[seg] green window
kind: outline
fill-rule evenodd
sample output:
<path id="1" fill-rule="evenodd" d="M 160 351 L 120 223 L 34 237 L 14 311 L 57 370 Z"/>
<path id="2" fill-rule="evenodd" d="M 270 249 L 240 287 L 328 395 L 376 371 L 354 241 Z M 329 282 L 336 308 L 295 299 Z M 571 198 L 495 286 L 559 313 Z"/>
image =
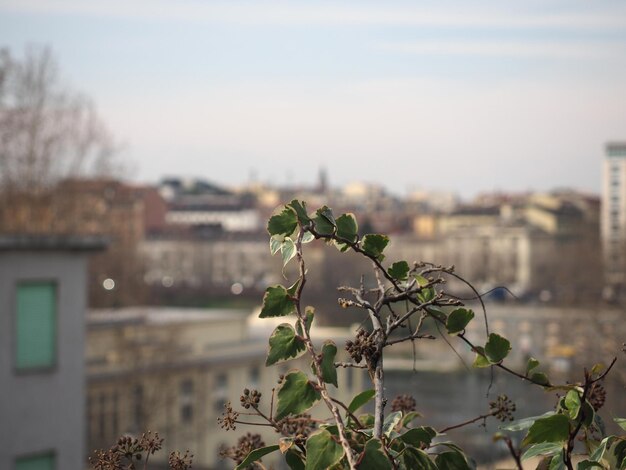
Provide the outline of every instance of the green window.
<path id="1" fill-rule="evenodd" d="M 55 458 L 54 454 L 46 454 L 37 456 L 17 458 L 15 466 L 15 470 L 55 470 Z"/>
<path id="2" fill-rule="evenodd" d="M 16 307 L 16 355 L 15 365 L 17 370 L 25 370 L 54 367 L 56 360 L 56 313 L 57 295 L 56 284 L 52 282 L 21 282 L 17 284 Z"/>

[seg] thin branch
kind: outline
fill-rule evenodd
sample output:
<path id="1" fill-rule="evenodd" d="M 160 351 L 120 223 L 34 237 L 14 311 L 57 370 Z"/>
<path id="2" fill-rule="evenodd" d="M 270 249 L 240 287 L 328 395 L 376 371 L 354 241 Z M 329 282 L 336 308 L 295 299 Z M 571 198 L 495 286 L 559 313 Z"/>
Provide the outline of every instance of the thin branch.
<path id="1" fill-rule="evenodd" d="M 358 418 L 354 415 L 352 411 L 350 411 L 349 407 L 339 400 L 334 398 L 332 398 L 332 400 L 343 408 L 353 421 L 357 424 L 359 429 L 364 429 L 363 425 Z"/>
<path id="2" fill-rule="evenodd" d="M 515 299 L 519 299 L 508 287 L 504 286 L 497 286 L 478 295 L 470 297 L 462 297 L 450 294 L 447 295 L 458 300 L 467 301 L 476 300 L 484 297 L 497 290 L 502 290 L 506 291 L 509 295 Z"/>
<path id="3" fill-rule="evenodd" d="M 254 422 L 250 422 L 238 420 L 234 420 L 235 423 L 239 424 L 257 426 L 263 426 L 276 428 L 275 427 L 274 425 L 270 423 Z"/>
<path id="4" fill-rule="evenodd" d="M 350 367 L 355 368 L 361 368 L 365 369 L 369 367 L 365 364 L 360 364 L 344 362 L 335 362 L 334 365 L 336 367 L 341 367 L 346 368 Z"/>
<path id="5" fill-rule="evenodd" d="M 474 423 L 481 420 L 484 420 L 489 417 L 493 416 L 496 412 L 491 412 L 493 413 L 484 414 L 464 422 L 444 428 L 438 431 L 439 435 L 447 432 L 451 430 L 457 429 Z"/>
<path id="6" fill-rule="evenodd" d="M 436 339 L 433 335 L 427 334 L 411 334 L 411 335 L 401 338 L 393 340 L 388 340 L 385 342 L 385 346 L 387 346 L 407 341 L 411 341 L 417 339 L 428 339 L 432 340 Z"/>
<path id="7" fill-rule="evenodd" d="M 461 276 L 457 274 L 452 271 L 446 273 L 457 279 L 463 283 L 471 289 L 477 297 L 481 305 L 485 325 L 486 334 L 488 337 L 490 333 L 486 309 L 484 302 L 478 291 L 476 289 L 472 284 Z"/>

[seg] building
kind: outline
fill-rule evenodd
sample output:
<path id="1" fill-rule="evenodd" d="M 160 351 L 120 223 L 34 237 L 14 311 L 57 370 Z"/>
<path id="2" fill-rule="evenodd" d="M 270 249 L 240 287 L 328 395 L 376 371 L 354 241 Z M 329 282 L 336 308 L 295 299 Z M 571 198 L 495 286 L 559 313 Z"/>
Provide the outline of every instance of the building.
<path id="1" fill-rule="evenodd" d="M 85 375 L 84 370 L 84 314 L 86 307 L 87 254 L 104 248 L 104 244 L 96 238 L 49 236 L 14 236 L 0 236 L 0 297 L 3 301 L 3 309 L 0 315 L 0 443 L 0 468 L 10 470 L 81 470 L 85 467 L 84 412 Z"/>
<path id="2" fill-rule="evenodd" d="M 257 209 L 255 199 L 250 193 L 237 194 L 215 185 L 201 180 L 188 180 L 172 178 L 163 180 L 159 186 L 159 192 L 167 203 L 168 209 L 165 218 L 167 224 L 187 226 L 215 226 L 226 232 L 253 232 L 261 230 L 263 226 L 263 222 Z"/>
<path id="3" fill-rule="evenodd" d="M 276 324 L 270 319 L 260 320 L 246 311 L 207 309 L 186 309 L 166 307 L 133 307 L 116 310 L 94 310 L 88 313 L 87 346 L 88 389 L 87 412 L 88 418 L 87 441 L 90 449 L 109 448 L 121 434 L 137 434 L 147 430 L 157 431 L 165 440 L 165 447 L 158 457 L 164 459 L 169 451 L 190 449 L 194 455 L 194 468 L 232 468 L 231 463 L 220 460 L 218 456 L 221 446 L 234 444 L 239 436 L 248 431 L 261 433 L 267 444 L 276 441 L 276 433 L 266 428 L 239 426 L 236 432 L 227 432 L 220 428 L 217 421 L 223 411 L 225 402 L 232 401 L 236 407 L 243 388 L 258 389 L 263 395 L 262 407 L 269 409 L 269 398 L 279 375 L 295 367 L 308 372 L 310 361 L 307 356 L 271 367 L 265 367 L 268 339 Z M 338 369 L 340 387 L 337 393 L 340 399 L 347 400 L 362 389 L 363 374 L 361 369 Z M 341 328 L 313 328 L 312 332 L 318 340 L 332 339 L 341 347 L 351 331 Z M 278 318 L 278 324 L 290 320 Z M 323 412 L 323 405 L 316 405 Z"/>
<path id="4" fill-rule="evenodd" d="M 148 238 L 139 245 L 139 252 L 143 259 L 145 283 L 155 291 L 159 289 L 171 290 L 182 289 L 186 291 L 200 290 L 206 294 L 230 295 L 234 288 L 237 293 L 253 293 L 258 296 L 270 283 L 280 282 L 279 262 L 273 260 L 269 250 L 268 237 L 262 234 L 223 234 L 189 233 L 187 234 L 165 234 Z"/>
<path id="5" fill-rule="evenodd" d="M 609 298 L 618 298 L 624 295 L 624 284 L 626 280 L 626 154 L 626 142 L 607 143 L 605 150 L 605 158 L 603 166 L 603 187 L 602 198 L 601 231 L 606 288 L 605 295 Z"/>

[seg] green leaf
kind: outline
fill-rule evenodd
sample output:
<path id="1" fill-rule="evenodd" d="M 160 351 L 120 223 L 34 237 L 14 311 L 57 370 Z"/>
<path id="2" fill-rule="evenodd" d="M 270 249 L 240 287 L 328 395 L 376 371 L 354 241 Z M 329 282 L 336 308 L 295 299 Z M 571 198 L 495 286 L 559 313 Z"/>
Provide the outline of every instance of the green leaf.
<path id="1" fill-rule="evenodd" d="M 384 257 L 383 252 L 389 242 L 389 237 L 384 235 L 376 234 L 366 234 L 363 238 L 361 247 L 366 254 L 377 259 L 379 261 L 383 261 Z"/>
<path id="2" fill-rule="evenodd" d="M 475 368 L 481 368 L 490 367 L 491 363 L 489 361 L 485 356 L 485 351 L 483 347 L 477 346 L 476 348 L 475 346 L 476 354 L 475 359 L 472 365 Z"/>
<path id="3" fill-rule="evenodd" d="M 580 462 L 579 462 L 577 466 L 577 470 L 585 470 L 595 468 L 599 468 L 603 469 L 604 468 L 602 464 L 589 460 L 585 460 Z"/>
<path id="4" fill-rule="evenodd" d="M 300 414 L 306 411 L 316 404 L 321 398 L 320 392 L 311 384 L 307 376 L 302 371 L 291 371 L 286 376 L 277 394 L 278 401 L 275 419 L 279 420 L 291 414 L 294 415 Z"/>
<path id="5" fill-rule="evenodd" d="M 304 325 L 307 335 L 309 334 L 312 323 L 314 318 L 314 314 L 315 310 L 314 307 L 308 306 L 305 308 Z M 299 320 L 296 324 L 296 330 L 300 336 L 304 336 L 304 332 L 302 330 Z"/>
<path id="6" fill-rule="evenodd" d="M 259 460 L 266 455 L 275 451 L 279 449 L 279 445 L 274 445 L 252 450 L 245 458 L 234 470 L 243 470 L 251 464 Z"/>
<path id="7" fill-rule="evenodd" d="M 289 291 L 282 285 L 277 285 L 275 286 L 271 286 L 266 289 L 263 299 L 263 305 L 259 317 L 262 318 L 286 316 L 295 311 L 295 306 L 291 298 Z"/>
<path id="8" fill-rule="evenodd" d="M 409 264 L 405 261 L 399 261 L 392 264 L 388 269 L 388 274 L 393 278 L 399 281 L 403 281 L 407 280 L 410 269 Z"/>
<path id="9" fill-rule="evenodd" d="M 302 459 L 298 453 L 292 449 L 289 449 L 285 455 L 285 459 L 287 464 L 291 470 L 305 470 L 305 465 Z"/>
<path id="10" fill-rule="evenodd" d="M 624 430 L 626 430 L 626 418 L 613 418 L 614 422 Z"/>
<path id="11" fill-rule="evenodd" d="M 566 394 L 564 402 L 567 412 L 568 416 L 572 419 L 576 419 L 580 410 L 581 406 L 580 396 L 576 390 L 571 390 Z"/>
<path id="12" fill-rule="evenodd" d="M 597 375 L 601 373 L 606 367 L 603 363 L 595 363 L 591 370 L 591 375 Z"/>
<path id="13" fill-rule="evenodd" d="M 279 439 L 279 449 L 282 454 L 285 454 L 293 446 L 295 442 L 295 438 L 293 437 L 282 437 L 280 438 Z"/>
<path id="14" fill-rule="evenodd" d="M 303 225 L 307 225 L 311 220 L 307 213 L 306 202 L 302 201 L 303 202 L 293 199 L 288 205 L 295 213 L 299 222 Z"/>
<path id="15" fill-rule="evenodd" d="M 300 284 L 300 279 L 298 279 L 293 285 L 286 289 L 288 295 L 292 297 L 296 294 L 297 291 Z"/>
<path id="16" fill-rule="evenodd" d="M 433 439 L 437 434 L 435 430 L 431 427 L 417 427 L 409 430 L 402 434 L 399 439 L 408 444 L 416 448 L 429 447 Z"/>
<path id="17" fill-rule="evenodd" d="M 326 430 L 320 430 L 311 435 L 307 440 L 306 445 L 306 454 L 307 456 L 305 470 L 315 470 L 328 469 L 340 461 L 344 455 L 344 451 L 341 445 L 337 443 L 331 434 Z"/>
<path id="18" fill-rule="evenodd" d="M 528 359 L 525 376 L 526 375 L 527 377 L 529 373 L 540 365 L 540 362 L 536 359 L 533 356 Z"/>
<path id="19" fill-rule="evenodd" d="M 429 280 L 420 275 L 416 275 L 415 278 L 417 282 L 422 288 L 417 295 L 418 300 L 422 303 L 428 302 L 434 299 L 435 295 L 435 289 L 432 287 L 424 287 L 430 284 Z"/>
<path id="20" fill-rule="evenodd" d="M 491 333 L 485 346 L 485 354 L 487 358 L 491 363 L 495 364 L 500 362 L 507 356 L 511 349 L 510 342 L 505 338 L 495 333 Z"/>
<path id="21" fill-rule="evenodd" d="M 522 443 L 523 446 L 537 443 L 550 442 L 554 443 L 567 441 L 569 434 L 569 419 L 564 415 L 560 414 L 556 414 L 548 417 L 537 419 L 532 425 Z"/>
<path id="22" fill-rule="evenodd" d="M 438 470 L 438 468 L 435 464 L 430 458 L 428 454 L 422 450 L 411 447 L 407 447 L 402 453 L 402 458 L 407 469 L 432 470 Z"/>
<path id="23" fill-rule="evenodd" d="M 460 452 L 454 451 L 449 451 L 438 454 L 435 460 L 436 465 L 439 469 L 454 470 L 471 470 L 464 456 Z"/>
<path id="24" fill-rule="evenodd" d="M 331 210 L 326 206 L 324 206 L 316 211 L 316 216 L 313 220 L 315 226 L 315 230 L 322 235 L 334 235 L 336 228 L 336 223 L 333 215 Z"/>
<path id="25" fill-rule="evenodd" d="M 266 367 L 279 362 L 299 357 L 305 352 L 306 348 L 304 341 L 296 333 L 291 325 L 285 323 L 277 326 L 269 339 L 269 350 L 266 362 Z"/>
<path id="26" fill-rule="evenodd" d="M 563 449 L 563 444 L 559 443 L 545 442 L 546 443 L 535 444 L 529 447 L 524 453 L 521 457 L 521 460 L 524 460 L 538 456 L 551 456 L 559 452 Z"/>
<path id="27" fill-rule="evenodd" d="M 529 429 L 534 423 L 536 420 L 540 419 L 555 415 L 555 411 L 550 411 L 542 415 L 530 417 L 517 420 L 502 426 L 500 426 L 500 429 L 508 431 L 519 431 Z"/>
<path id="28" fill-rule="evenodd" d="M 613 457 L 614 457 L 616 461 L 619 465 L 620 470 L 622 469 L 625 463 L 626 457 L 626 441 L 620 439 L 612 448 Z"/>
<path id="29" fill-rule="evenodd" d="M 373 415 L 368 413 L 366 413 L 358 416 L 359 421 L 363 424 L 364 427 L 373 427 L 374 423 L 375 423 L 375 419 Z M 371 432 L 370 435 L 373 433 L 373 429 L 370 429 Z"/>
<path id="30" fill-rule="evenodd" d="M 596 461 L 600 461 L 604 458 L 608 448 L 612 445 L 613 441 L 617 438 L 614 436 L 608 436 L 602 440 L 600 444 L 593 452 L 590 456 L 590 460 Z"/>
<path id="31" fill-rule="evenodd" d="M 545 373 L 541 372 L 536 372 L 531 375 L 530 379 L 535 383 L 545 386 L 549 386 L 550 384 L 548 377 Z"/>
<path id="32" fill-rule="evenodd" d="M 375 394 L 375 390 L 371 389 L 370 390 L 366 390 L 360 393 L 353 398 L 348 407 L 348 410 L 352 413 L 356 412 L 360 408 L 374 398 Z"/>
<path id="33" fill-rule="evenodd" d="M 446 323 L 446 327 L 449 335 L 455 335 L 465 330 L 470 321 L 474 318 L 474 312 L 470 309 L 461 308 L 457 308 L 450 313 L 447 319 Z"/>
<path id="34" fill-rule="evenodd" d="M 297 217 L 295 212 L 290 207 L 285 207 L 280 213 L 271 217 L 268 222 L 267 230 L 271 236 L 289 236 L 294 232 L 297 226 Z"/>
<path id="35" fill-rule="evenodd" d="M 281 253 L 283 264 L 284 268 L 290 260 L 296 255 L 296 248 L 295 244 L 291 238 L 286 237 L 281 246 Z"/>
<path id="36" fill-rule="evenodd" d="M 302 241 L 302 244 L 306 244 L 314 240 L 315 238 L 315 237 L 311 232 L 307 231 L 302 235 L 301 243 Z"/>
<path id="37" fill-rule="evenodd" d="M 403 417 L 402 422 L 402 427 L 407 427 L 409 423 L 410 423 L 414 420 L 423 416 L 423 415 L 418 412 L 414 411 L 410 411 L 412 412 L 409 412 Z"/>
<path id="38" fill-rule="evenodd" d="M 402 417 L 402 411 L 397 411 L 389 414 L 385 419 L 383 425 L 383 433 L 388 437 L 395 428 L 397 424 L 401 421 Z"/>
<path id="39" fill-rule="evenodd" d="M 343 214 L 336 219 L 336 223 L 337 229 L 336 235 L 341 238 L 346 240 L 352 243 L 356 242 L 358 235 L 358 225 L 355 216 L 351 213 L 346 213 L 348 214 Z"/>
<path id="40" fill-rule="evenodd" d="M 336 424 L 332 424 L 324 423 L 325 424 L 320 424 L 320 428 L 327 430 L 330 434 L 338 438 L 339 434 L 338 428 Z"/>
<path id="41" fill-rule="evenodd" d="M 447 317 L 450 312 L 455 309 L 454 307 L 430 305 L 425 308 L 429 314 L 443 322 L 447 322 Z"/>
<path id="42" fill-rule="evenodd" d="M 563 452 L 561 452 L 553 457 L 550 462 L 550 466 L 549 464 L 548 470 L 565 470 L 566 468 L 563 459 Z"/>
<path id="43" fill-rule="evenodd" d="M 392 468 L 391 463 L 382 449 L 382 444 L 380 440 L 372 438 L 365 445 L 364 451 L 361 457 L 357 468 L 360 470 L 391 470 Z"/>
<path id="44" fill-rule="evenodd" d="M 270 252 L 272 256 L 276 254 L 279 250 L 280 252 L 283 242 L 284 238 L 283 236 L 279 237 L 275 236 L 271 236 L 273 237 L 270 237 Z"/>
<path id="45" fill-rule="evenodd" d="M 605 436 L 606 434 L 606 429 L 604 421 L 600 415 L 594 412 L 593 423 L 594 427 L 598 430 L 601 436 Z"/>
<path id="46" fill-rule="evenodd" d="M 334 364 L 337 351 L 337 348 L 334 342 L 330 341 L 326 341 L 322 347 L 321 358 L 321 372 L 322 380 L 326 383 L 332 384 L 336 387 L 338 387 L 337 380 L 337 371 Z"/>

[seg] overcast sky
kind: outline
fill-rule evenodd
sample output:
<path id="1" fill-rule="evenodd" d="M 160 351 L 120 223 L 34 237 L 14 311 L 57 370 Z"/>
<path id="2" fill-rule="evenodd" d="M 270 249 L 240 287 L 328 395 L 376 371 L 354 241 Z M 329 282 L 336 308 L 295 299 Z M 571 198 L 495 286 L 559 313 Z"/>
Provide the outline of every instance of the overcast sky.
<path id="1" fill-rule="evenodd" d="M 450 189 L 467 196 L 480 191 L 542 189 L 567 186 L 599 192 L 603 144 L 608 140 L 626 140 L 626 4 L 622 1 L 378 1 L 313 1 L 105 0 L 0 0 L 0 43 L 20 54 L 26 44 L 50 44 L 70 85 L 93 97 L 110 128 L 127 145 L 123 156 L 135 162 L 135 179 L 155 181 L 164 175 L 196 176 L 228 184 L 245 183 L 254 174 L 259 180 L 275 183 L 313 183 L 321 165 L 327 168 L 332 186 L 356 180 L 379 182 L 401 194 L 413 189 Z"/>

